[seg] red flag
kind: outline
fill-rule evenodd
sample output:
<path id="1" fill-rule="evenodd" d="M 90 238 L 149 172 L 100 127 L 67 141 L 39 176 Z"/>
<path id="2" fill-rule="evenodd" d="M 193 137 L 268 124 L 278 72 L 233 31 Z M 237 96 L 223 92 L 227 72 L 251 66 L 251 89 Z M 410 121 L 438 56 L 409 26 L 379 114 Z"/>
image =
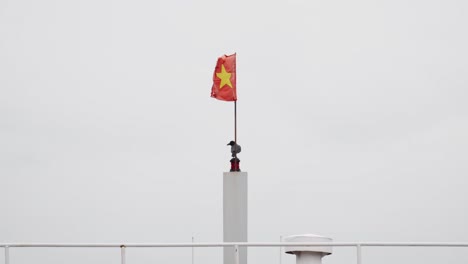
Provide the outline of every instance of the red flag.
<path id="1" fill-rule="evenodd" d="M 213 76 L 213 84 L 212 88 L 211 97 L 215 98 L 219 100 L 228 101 L 237 101 L 236 86 L 236 53 L 228 56 L 224 55 L 218 58 L 216 67 Z"/>

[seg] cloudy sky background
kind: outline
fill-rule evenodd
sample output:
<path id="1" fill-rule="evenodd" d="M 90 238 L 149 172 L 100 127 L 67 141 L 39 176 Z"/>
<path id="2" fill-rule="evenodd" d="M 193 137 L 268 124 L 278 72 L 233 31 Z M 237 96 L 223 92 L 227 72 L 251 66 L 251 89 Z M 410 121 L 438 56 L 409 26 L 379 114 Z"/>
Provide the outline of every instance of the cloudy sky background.
<path id="1" fill-rule="evenodd" d="M 249 241 L 278 241 L 281 235 L 312 233 L 331 237 L 336 241 L 468 241 L 468 166 L 466 150 L 468 146 L 468 2 L 459 0 L 364 1 L 142 1 L 102 0 L 62 1 L 2 0 L 0 8 L 0 242 L 62 243 L 139 242 L 189 242 L 193 235 L 198 242 L 218 242 L 222 240 L 222 172 L 229 169 L 229 150 L 226 145 L 233 137 L 233 104 L 210 98 L 211 79 L 217 56 L 237 52 L 238 96 L 238 142 L 243 146 L 241 168 L 249 173 Z M 115 263 L 119 261 L 119 249 L 92 250 L 80 249 L 11 249 L 11 263 Z M 467 263 L 468 249 L 365 249 L 363 259 L 367 263 L 394 263 L 405 257 L 407 263 Z M 190 249 L 176 250 L 133 249 L 128 252 L 128 263 L 190 262 Z M 250 262 L 278 263 L 279 249 L 252 249 L 249 253 Z M 208 264 L 221 262 L 221 250 L 196 250 L 196 262 Z M 353 249 L 337 249 L 326 263 L 354 263 Z M 283 263 L 294 263 L 293 257 L 284 256 Z"/>

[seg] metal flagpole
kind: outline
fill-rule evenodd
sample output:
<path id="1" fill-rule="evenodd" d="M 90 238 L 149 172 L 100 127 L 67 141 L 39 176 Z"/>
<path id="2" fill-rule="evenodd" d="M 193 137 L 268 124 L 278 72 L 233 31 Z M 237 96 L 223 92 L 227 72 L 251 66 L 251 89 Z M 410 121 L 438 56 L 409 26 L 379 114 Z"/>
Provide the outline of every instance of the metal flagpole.
<path id="1" fill-rule="evenodd" d="M 235 135 L 234 139 L 234 142 L 237 143 L 237 101 L 234 101 L 234 131 L 235 129 L 234 137 Z"/>

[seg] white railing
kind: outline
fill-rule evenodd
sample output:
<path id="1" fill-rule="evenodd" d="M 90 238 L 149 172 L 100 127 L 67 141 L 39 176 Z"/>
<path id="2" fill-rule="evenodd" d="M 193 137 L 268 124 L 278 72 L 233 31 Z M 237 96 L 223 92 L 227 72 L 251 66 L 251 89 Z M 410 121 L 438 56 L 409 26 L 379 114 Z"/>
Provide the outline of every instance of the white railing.
<path id="1" fill-rule="evenodd" d="M 236 264 L 239 264 L 239 247 L 274 247 L 297 246 L 320 246 L 343 247 L 354 247 L 356 250 L 356 256 L 357 264 L 361 264 L 361 249 L 364 247 L 468 247 L 468 243 L 448 242 L 339 242 L 317 243 L 280 242 L 266 243 L 244 242 L 227 242 L 223 243 L 165 243 L 143 244 L 131 243 L 97 244 L 36 244 L 18 243 L 0 244 L 0 247 L 4 247 L 5 264 L 10 264 L 9 248 L 14 248 L 121 248 L 121 264 L 126 264 L 126 248 L 171 248 L 188 247 L 192 248 L 203 247 L 234 247 L 236 255 L 235 256 Z"/>

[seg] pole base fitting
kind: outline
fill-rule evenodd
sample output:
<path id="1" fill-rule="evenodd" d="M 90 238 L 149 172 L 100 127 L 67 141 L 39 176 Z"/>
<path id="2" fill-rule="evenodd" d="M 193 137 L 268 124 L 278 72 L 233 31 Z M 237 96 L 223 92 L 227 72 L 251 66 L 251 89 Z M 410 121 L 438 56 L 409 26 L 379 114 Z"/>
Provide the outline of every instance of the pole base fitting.
<path id="1" fill-rule="evenodd" d="M 230 160 L 231 166 L 230 172 L 238 172 L 242 171 L 240 169 L 240 160 L 236 157 L 235 157 Z"/>

